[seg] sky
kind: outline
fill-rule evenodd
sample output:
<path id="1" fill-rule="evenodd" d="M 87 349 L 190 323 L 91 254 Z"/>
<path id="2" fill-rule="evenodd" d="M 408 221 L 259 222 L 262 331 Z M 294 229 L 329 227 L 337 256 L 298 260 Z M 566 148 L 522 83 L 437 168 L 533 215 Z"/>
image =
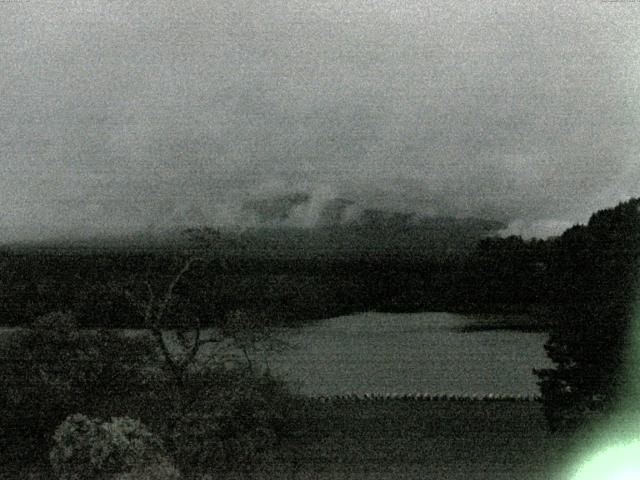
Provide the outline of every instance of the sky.
<path id="1" fill-rule="evenodd" d="M 0 0 L 0 239 L 42 238 L 63 233 L 86 235 L 131 231 L 183 221 L 193 210 L 213 224 L 235 225 L 242 221 L 242 205 L 248 201 L 304 191 L 319 201 L 342 197 L 368 207 L 417 212 L 422 215 L 473 216 L 501 220 L 509 225 L 504 233 L 541 236 L 556 234 L 572 224 L 585 222 L 592 212 L 640 194 L 640 2 L 570 1 L 278 0 L 153 1 L 137 0 Z"/>

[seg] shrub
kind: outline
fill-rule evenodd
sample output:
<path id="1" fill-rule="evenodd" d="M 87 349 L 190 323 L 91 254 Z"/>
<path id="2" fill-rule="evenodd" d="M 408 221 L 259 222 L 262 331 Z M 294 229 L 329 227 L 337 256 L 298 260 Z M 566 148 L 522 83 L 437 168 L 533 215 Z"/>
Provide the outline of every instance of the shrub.
<path id="1" fill-rule="evenodd" d="M 69 417 L 59 426 L 54 435 L 54 446 L 50 453 L 50 461 L 54 472 L 61 479 L 73 480 L 82 478 L 83 474 L 94 474 L 100 469 L 102 461 L 94 446 L 98 443 L 100 435 L 99 426 L 89 418 L 78 414 Z"/>
<path id="2" fill-rule="evenodd" d="M 111 422 L 102 422 L 98 419 L 93 419 L 81 414 L 75 414 L 68 417 L 56 430 L 54 436 L 54 445 L 50 453 L 50 462 L 54 472 L 60 480 L 80 480 L 86 478 L 97 478 L 135 471 L 148 471 L 150 476 L 152 470 L 161 471 L 164 464 L 167 475 L 171 470 L 170 465 L 162 454 L 163 449 L 160 440 L 138 421 L 127 417 L 112 418 Z"/>
<path id="3" fill-rule="evenodd" d="M 165 458 L 156 463 L 138 466 L 128 472 L 117 474 L 114 476 L 112 480 L 180 480 L 181 476 L 178 470 L 169 462 Z"/>
<path id="4" fill-rule="evenodd" d="M 120 420 L 102 424 L 90 419 L 111 416 L 138 418 L 156 432 L 175 456 L 178 467 L 199 464 L 206 468 L 225 468 L 254 458 L 275 444 L 289 430 L 293 399 L 284 383 L 266 374 L 258 374 L 246 368 L 207 367 L 194 365 L 178 377 L 162 369 L 162 359 L 152 336 L 126 337 L 116 332 L 80 330 L 72 314 L 56 312 L 42 317 L 28 328 L 13 332 L 0 347 L 5 363 L 3 372 L 5 387 L 0 393 L 1 425 L 8 445 L 12 445 L 11 462 L 32 461 L 50 450 L 52 434 L 58 425 L 68 418 L 57 430 L 51 460 L 61 465 L 91 465 L 109 470 L 115 465 L 119 468 L 130 460 L 119 457 L 123 452 L 114 446 L 104 461 L 95 456 L 105 450 L 93 451 L 87 446 L 95 443 L 92 438 L 97 435 L 102 445 L 107 441 L 131 443 L 129 430 L 139 428 Z M 77 411 L 84 412 L 88 417 L 66 417 Z M 85 473 L 92 469 L 78 469 Z"/>
<path id="5" fill-rule="evenodd" d="M 245 465 L 256 459 L 291 431 L 287 419 L 293 416 L 295 401 L 284 383 L 268 375 L 253 374 L 244 369 L 230 371 L 218 370 L 192 375 L 188 382 L 188 390 L 193 395 L 189 400 L 188 410 L 177 417 L 176 422 L 167 433 L 168 442 L 175 450 L 178 466 L 197 465 L 203 469 L 212 468 L 223 469 Z"/>
<path id="6" fill-rule="evenodd" d="M 599 306 L 589 305 L 573 310 L 565 309 L 565 315 L 551 333 L 545 346 L 548 356 L 555 362 L 555 368 L 534 370 L 538 377 L 544 413 L 551 431 L 570 432 L 587 425 L 591 421 L 609 413 L 619 404 L 620 394 L 624 386 L 624 361 L 629 339 L 627 329 L 630 322 L 629 316 L 623 309 L 610 305 Z"/>
<path id="7" fill-rule="evenodd" d="M 129 403 L 133 398 L 133 393 L 141 389 L 149 379 L 148 367 L 157 356 L 154 345 L 146 338 L 129 338 L 112 331 L 88 331 L 79 329 L 75 317 L 70 313 L 55 312 L 39 318 L 29 327 L 14 331 L 4 336 L 0 348 L 0 356 L 3 362 L 2 377 L 3 387 L 0 391 L 0 431 L 9 432 L 12 436 L 8 441 L 20 456 L 31 457 L 35 451 L 46 452 L 50 447 L 49 440 L 56 426 L 73 412 L 82 411 L 95 416 L 120 415 L 130 415 L 134 407 Z"/>

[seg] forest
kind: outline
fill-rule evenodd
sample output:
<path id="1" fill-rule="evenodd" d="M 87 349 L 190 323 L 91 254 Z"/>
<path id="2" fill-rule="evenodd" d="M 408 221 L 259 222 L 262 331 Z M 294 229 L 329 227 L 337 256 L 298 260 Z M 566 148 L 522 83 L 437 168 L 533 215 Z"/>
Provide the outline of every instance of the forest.
<path id="1" fill-rule="evenodd" d="M 353 417 L 340 417 L 343 408 L 330 406 L 326 417 L 317 418 L 318 406 L 294 393 L 282 380 L 252 369 L 249 351 L 256 342 L 271 341 L 270 326 L 293 325 L 350 312 L 369 310 L 408 312 L 426 310 L 477 312 L 529 312 L 534 320 L 527 328 L 549 332 L 546 349 L 556 368 L 537 371 L 544 415 L 551 432 L 569 432 L 612 410 L 625 390 L 624 361 L 630 344 L 640 252 L 640 198 L 594 213 L 587 224 L 574 226 L 556 238 L 526 240 L 515 236 L 481 238 L 470 252 L 444 255 L 414 254 L 286 257 L 219 254 L 220 233 L 212 229 L 187 232 L 189 248 L 152 250 L 52 248 L 7 246 L 1 254 L 1 313 L 4 325 L 26 327 L 7 332 L 0 344 L 3 388 L 0 397 L 2 460 L 7 478 L 193 479 L 253 468 L 254 464 L 286 451 L 293 470 L 299 463 L 295 446 L 311 441 L 324 442 L 353 425 Z M 454 408 L 481 418 L 486 407 L 466 407 L 447 403 L 420 410 L 371 406 L 385 423 L 398 411 L 430 418 L 434 410 Z M 244 348 L 246 361 L 229 365 L 224 354 L 230 348 Z M 121 335 L 114 327 L 144 328 L 148 336 Z M 168 348 L 167 329 L 174 329 L 176 350 Z M 500 412 L 505 415 L 524 407 L 516 405 Z M 437 432 L 448 442 L 447 426 Z M 206 326 L 216 327 L 208 337 L 203 333 Z"/>
<path id="2" fill-rule="evenodd" d="M 75 311 L 81 326 L 135 327 L 139 320 L 124 292 L 143 282 L 161 283 L 176 273 L 187 258 L 197 256 L 202 260 L 193 266 L 177 290 L 181 305 L 206 324 L 221 322 L 232 312 L 240 310 L 256 314 L 272 324 L 289 325 L 360 311 L 413 312 L 417 311 L 502 312 L 541 312 L 549 318 L 558 310 L 576 304 L 608 302 L 628 289 L 633 266 L 638 253 L 632 221 L 637 200 L 631 200 L 614 208 L 595 213 L 587 225 L 576 225 L 558 237 L 545 240 L 510 237 L 485 236 L 466 248 L 458 248 L 452 252 L 435 250 L 426 238 L 421 250 L 413 244 L 411 249 L 353 252 L 295 249 L 295 241 L 285 254 L 266 255 L 255 249 L 229 248 L 229 239 L 219 248 L 220 242 L 203 242 L 188 231 L 182 244 L 148 248 L 105 247 L 94 248 L 23 246 L 6 246 L 0 253 L 0 324 L 7 326 L 24 325 L 51 311 Z"/>

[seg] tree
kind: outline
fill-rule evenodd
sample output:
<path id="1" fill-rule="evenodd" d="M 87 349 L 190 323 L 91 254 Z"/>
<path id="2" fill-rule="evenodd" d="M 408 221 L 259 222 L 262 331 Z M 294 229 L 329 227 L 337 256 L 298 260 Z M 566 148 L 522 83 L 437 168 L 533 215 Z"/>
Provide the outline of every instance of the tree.
<path id="1" fill-rule="evenodd" d="M 255 371 L 253 357 L 261 349 L 271 350 L 279 346 L 266 324 L 255 321 L 255 317 L 239 312 L 220 320 L 216 326 L 198 316 L 184 300 L 183 293 L 193 278 L 195 265 L 205 268 L 211 264 L 210 257 L 203 249 L 215 244 L 217 236 L 210 231 L 206 230 L 197 233 L 201 248 L 176 259 L 181 267 L 165 281 L 150 276 L 113 287 L 129 299 L 141 318 L 143 327 L 157 345 L 167 378 L 155 387 L 157 394 L 149 409 L 154 411 L 151 421 L 161 430 L 167 445 L 175 455 L 179 465 L 202 463 L 235 462 L 241 457 L 247 461 L 275 441 L 276 435 L 292 399 L 284 383 L 267 374 Z M 247 362 L 246 369 L 226 369 L 223 361 L 234 349 L 239 350 Z"/>
<path id="2" fill-rule="evenodd" d="M 218 231 L 210 228 L 188 229 L 184 232 L 192 242 L 193 247 L 183 258 L 177 257 L 180 268 L 165 282 L 147 278 L 119 286 L 113 285 L 114 290 L 119 290 L 134 305 L 145 329 L 149 331 L 161 352 L 166 366 L 178 385 L 184 386 L 185 375 L 193 368 L 214 365 L 222 358 L 222 354 L 227 353 L 234 348 L 241 352 L 250 370 L 253 365 L 253 358 L 258 350 L 274 352 L 283 350 L 287 346 L 277 339 L 274 330 L 270 328 L 265 317 L 256 313 L 249 314 L 245 311 L 235 310 L 218 321 L 218 326 L 212 326 L 211 318 L 205 322 L 194 312 L 181 307 L 180 290 L 189 281 L 188 276 L 197 264 L 207 269 L 211 264 L 211 254 L 220 248 L 221 237 Z M 210 299 L 215 297 L 215 292 L 207 292 Z"/>
<path id="3" fill-rule="evenodd" d="M 248 369 L 256 374 L 255 365 L 258 360 L 258 355 L 262 354 L 262 360 L 267 371 L 269 371 L 268 355 L 272 353 L 280 353 L 291 347 L 288 343 L 278 338 L 274 329 L 272 329 L 264 315 L 260 315 L 256 312 L 249 313 L 241 310 L 236 310 L 230 314 L 223 326 L 223 335 L 229 338 L 232 342 L 233 347 L 240 351 Z"/>
<path id="4" fill-rule="evenodd" d="M 253 353 L 251 342 L 264 339 L 267 329 L 251 331 L 251 322 L 230 322 L 226 331 L 221 324 L 212 328 L 201 313 L 208 310 L 191 305 L 190 287 L 203 279 L 198 277 L 213 261 L 201 250 L 187 251 L 184 256 L 174 258 L 178 266 L 171 275 L 162 275 L 163 265 L 151 264 L 145 278 L 138 275 L 125 282 L 113 281 L 105 286 L 131 305 L 130 311 L 142 318 L 143 331 L 120 331 L 101 328 L 82 329 L 74 311 L 56 311 L 39 317 L 25 328 L 7 333 L 0 344 L 0 355 L 3 360 L 3 388 L 0 392 L 0 428 L 8 445 L 25 457 L 45 454 L 51 441 L 53 429 L 69 415 L 79 413 L 95 417 L 125 416 L 141 420 L 160 436 L 183 466 L 198 458 L 211 462 L 220 456 L 232 462 L 240 451 L 252 458 L 257 451 L 270 445 L 291 399 L 285 384 L 268 375 L 260 375 L 247 368 L 227 370 L 219 364 L 235 343 L 242 346 L 249 357 Z M 203 443 L 191 441 L 200 431 Z M 217 449 L 207 452 L 206 448 L 215 445 Z"/>
<path id="5" fill-rule="evenodd" d="M 178 385 L 183 385 L 186 372 L 195 362 L 203 346 L 216 343 L 220 344 L 225 340 L 216 334 L 212 329 L 208 335 L 203 335 L 203 328 L 202 321 L 197 317 L 188 317 L 181 315 L 176 315 L 172 310 L 175 305 L 177 296 L 176 288 L 196 262 L 205 262 L 202 257 L 192 256 L 184 260 L 180 269 L 163 289 L 154 288 L 152 281 L 148 279 L 142 281 L 142 287 L 146 293 L 145 297 L 136 294 L 134 289 L 124 288 L 124 294 L 136 308 L 141 318 L 143 327 L 150 332 L 162 354 L 166 366 Z M 172 336 L 169 330 L 174 331 Z"/>
<path id="6" fill-rule="evenodd" d="M 153 344 L 143 337 L 126 337 L 114 331 L 98 330 L 87 331 L 79 328 L 75 315 L 68 312 L 53 312 L 38 318 L 29 326 L 6 333 L 0 346 L 3 388 L 0 392 L 0 432 L 11 435 L 10 444 L 14 446 L 18 455 L 42 455 L 47 449 L 53 429 L 68 415 L 81 411 L 91 415 L 104 416 L 114 414 L 126 413 L 135 408 L 127 401 L 138 393 L 141 387 L 148 383 L 148 370 L 158 356 Z"/>
<path id="7" fill-rule="evenodd" d="M 619 402 L 627 390 L 626 363 L 633 338 L 631 333 L 640 255 L 640 199 L 632 199 L 613 208 L 594 213 L 587 226 L 575 227 L 566 231 L 555 246 L 551 277 L 560 278 L 554 300 L 562 305 L 561 312 L 545 346 L 549 356 L 556 364 L 555 368 L 537 371 L 546 416 L 553 431 L 579 427 L 587 417 L 604 414 Z"/>

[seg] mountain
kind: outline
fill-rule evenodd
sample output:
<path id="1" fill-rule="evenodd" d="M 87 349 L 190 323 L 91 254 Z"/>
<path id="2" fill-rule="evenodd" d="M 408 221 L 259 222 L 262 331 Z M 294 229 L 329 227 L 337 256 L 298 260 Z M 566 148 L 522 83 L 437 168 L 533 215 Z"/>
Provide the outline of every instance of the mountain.
<path id="1" fill-rule="evenodd" d="M 436 257 L 464 254 L 472 249 L 479 239 L 496 233 L 505 227 L 503 223 L 487 219 L 423 216 L 410 212 L 364 207 L 351 200 L 338 197 L 312 195 L 304 192 L 296 192 L 248 200 L 240 207 L 240 222 L 231 226 L 212 227 L 217 231 L 217 249 L 226 256 L 305 258 L 321 257 L 325 258 L 382 257 Z M 170 213 L 167 221 L 152 225 L 142 231 L 125 234 L 104 235 L 87 238 L 61 238 L 44 242 L 31 242 L 30 248 L 86 250 L 168 250 L 188 248 L 192 243 L 188 231 L 203 228 L 207 223 L 207 212 L 200 207 L 184 204 Z"/>

